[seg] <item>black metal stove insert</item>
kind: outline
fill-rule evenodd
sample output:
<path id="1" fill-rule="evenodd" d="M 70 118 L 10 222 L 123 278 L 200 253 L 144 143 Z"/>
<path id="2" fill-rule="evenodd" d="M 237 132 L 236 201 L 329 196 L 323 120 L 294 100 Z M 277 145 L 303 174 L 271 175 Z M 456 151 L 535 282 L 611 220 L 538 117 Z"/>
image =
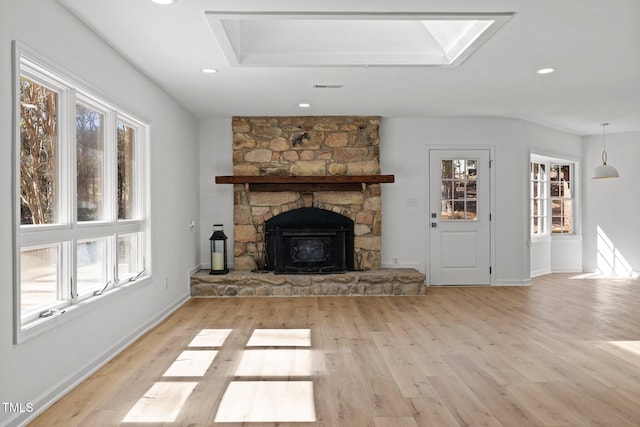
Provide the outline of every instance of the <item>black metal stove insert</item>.
<path id="1" fill-rule="evenodd" d="M 317 208 L 300 208 L 285 212 L 270 219 L 265 222 L 266 268 L 277 273 L 329 273 L 342 272 L 354 269 L 354 224 L 352 220 L 344 216 L 331 211 Z"/>

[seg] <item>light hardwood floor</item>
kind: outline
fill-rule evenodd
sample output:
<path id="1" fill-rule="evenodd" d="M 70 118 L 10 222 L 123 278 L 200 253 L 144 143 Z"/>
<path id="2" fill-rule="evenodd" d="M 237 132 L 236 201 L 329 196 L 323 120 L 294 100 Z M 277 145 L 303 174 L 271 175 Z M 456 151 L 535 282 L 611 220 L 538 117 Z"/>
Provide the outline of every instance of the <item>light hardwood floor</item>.
<path id="1" fill-rule="evenodd" d="M 193 299 L 36 419 L 32 426 L 107 426 L 114 425 L 179 426 L 240 425 L 231 421 L 257 420 L 245 425 L 276 425 L 367 426 L 640 426 L 640 280 L 577 279 L 567 273 L 535 278 L 531 287 L 467 287 L 429 288 L 423 297 L 325 297 Z M 249 341 L 256 330 L 263 335 L 260 342 Z"/>

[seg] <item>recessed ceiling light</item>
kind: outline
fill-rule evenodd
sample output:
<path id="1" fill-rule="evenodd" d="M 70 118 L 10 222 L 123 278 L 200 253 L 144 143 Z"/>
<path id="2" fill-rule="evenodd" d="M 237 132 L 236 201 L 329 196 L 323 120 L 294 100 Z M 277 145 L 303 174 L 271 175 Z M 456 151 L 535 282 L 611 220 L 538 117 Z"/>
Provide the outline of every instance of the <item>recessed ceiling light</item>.
<path id="1" fill-rule="evenodd" d="M 535 72 L 538 74 L 544 75 L 545 74 L 550 74 L 554 72 L 556 70 L 553 68 L 543 68 L 539 69 Z"/>
<path id="2" fill-rule="evenodd" d="M 307 108 L 311 107 L 311 104 L 309 103 L 301 103 L 300 102 L 299 107 L 303 108 Z"/>
<path id="3" fill-rule="evenodd" d="M 174 3 L 178 0 L 151 0 L 155 3 L 161 5 L 169 5 Z"/>
<path id="4" fill-rule="evenodd" d="M 214 73 L 215 73 L 219 70 L 212 68 L 203 68 L 202 67 L 201 72 L 209 74 Z"/>

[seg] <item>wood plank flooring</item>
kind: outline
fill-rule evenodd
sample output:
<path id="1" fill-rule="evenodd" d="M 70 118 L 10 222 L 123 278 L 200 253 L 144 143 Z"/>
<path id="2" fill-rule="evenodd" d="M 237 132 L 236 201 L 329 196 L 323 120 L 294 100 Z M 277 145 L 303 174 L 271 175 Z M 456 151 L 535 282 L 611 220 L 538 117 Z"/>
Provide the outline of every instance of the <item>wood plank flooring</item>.
<path id="1" fill-rule="evenodd" d="M 229 425 L 408 426 L 640 426 L 640 280 L 583 279 L 564 273 L 535 278 L 531 287 L 466 287 L 428 288 L 426 296 L 406 297 L 325 297 L 193 299 L 32 422 L 31 426 L 215 426 Z M 247 345 L 257 329 L 256 345 Z"/>

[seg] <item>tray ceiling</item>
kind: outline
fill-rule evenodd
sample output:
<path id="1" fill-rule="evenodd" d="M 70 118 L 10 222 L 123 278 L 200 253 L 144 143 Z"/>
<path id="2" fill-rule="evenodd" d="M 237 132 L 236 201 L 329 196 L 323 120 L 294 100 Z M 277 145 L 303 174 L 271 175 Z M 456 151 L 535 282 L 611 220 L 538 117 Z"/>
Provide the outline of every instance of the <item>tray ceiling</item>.
<path id="1" fill-rule="evenodd" d="M 429 66 L 454 66 L 460 64 L 494 34 L 511 17 L 512 13 L 488 14 L 391 13 L 307 13 L 299 12 L 277 13 L 249 12 L 223 12 L 207 11 L 205 14 L 213 32 L 230 65 L 235 66 L 406 66 L 414 65 Z"/>

